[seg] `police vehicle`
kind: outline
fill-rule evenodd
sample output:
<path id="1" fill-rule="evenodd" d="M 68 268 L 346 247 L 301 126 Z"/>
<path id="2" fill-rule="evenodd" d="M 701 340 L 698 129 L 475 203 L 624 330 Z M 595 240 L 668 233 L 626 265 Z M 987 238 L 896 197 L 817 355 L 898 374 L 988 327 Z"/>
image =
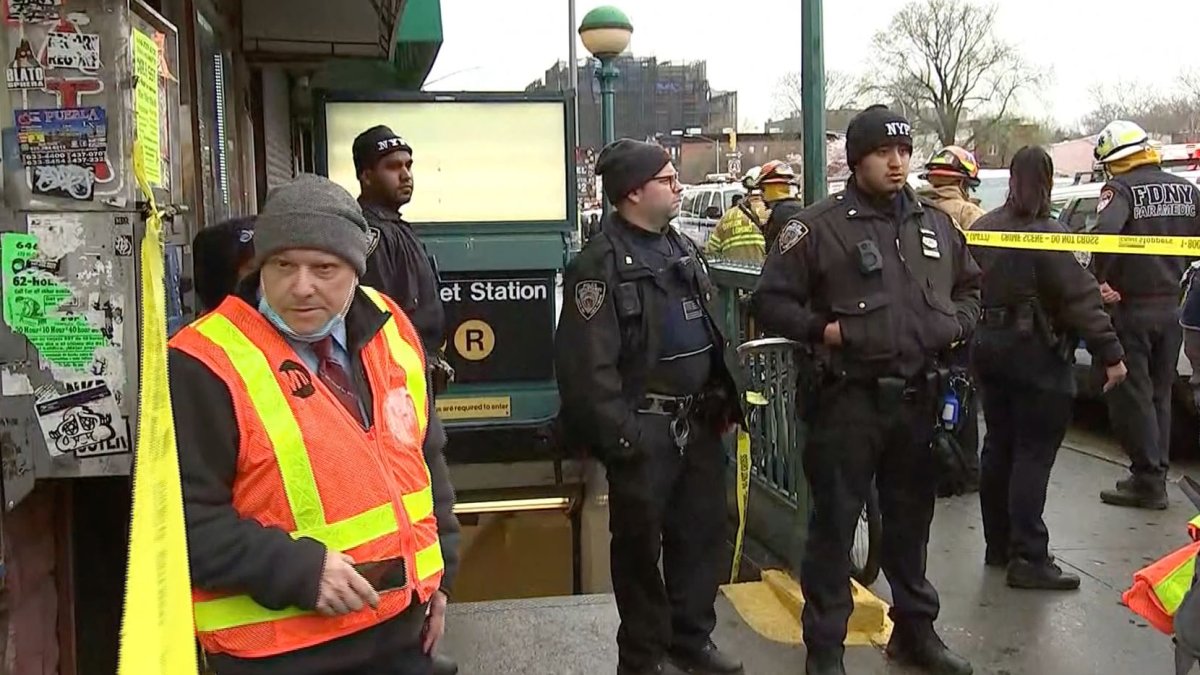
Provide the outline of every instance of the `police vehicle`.
<path id="1" fill-rule="evenodd" d="M 723 182 L 707 183 L 686 187 L 683 194 L 680 215 L 676 222 L 679 231 L 688 237 L 700 247 L 704 247 L 716 226 L 726 211 L 733 207 L 733 200 L 735 195 L 745 195 L 746 189 L 738 182 Z"/>

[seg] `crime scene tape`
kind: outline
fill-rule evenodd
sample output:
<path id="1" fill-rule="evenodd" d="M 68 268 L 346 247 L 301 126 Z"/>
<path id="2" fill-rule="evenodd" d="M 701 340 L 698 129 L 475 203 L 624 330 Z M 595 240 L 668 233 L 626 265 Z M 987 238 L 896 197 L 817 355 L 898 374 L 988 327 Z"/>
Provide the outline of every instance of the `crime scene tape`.
<path id="1" fill-rule="evenodd" d="M 168 382 L 162 217 L 146 177 L 139 146 L 135 141 L 133 152 L 135 178 L 151 207 L 140 252 L 141 328 L 140 389 L 133 475 L 133 503 L 129 553 L 119 651 L 118 675 L 194 675 L 198 673 L 178 455 Z"/>
<path id="2" fill-rule="evenodd" d="M 969 245 L 992 247 L 1114 254 L 1175 255 L 1200 257 L 1200 237 L 1153 236 L 1065 233 L 974 231 L 968 230 L 963 232 Z"/>
<path id="3" fill-rule="evenodd" d="M 750 449 L 750 437 L 748 432 L 739 428 L 737 435 L 737 489 L 738 525 L 732 562 L 730 583 L 737 583 L 744 540 L 748 500 L 751 464 Z"/>
<path id="4" fill-rule="evenodd" d="M 749 432 L 739 427 L 737 435 L 736 455 L 737 465 L 737 491 L 738 525 L 731 568 L 731 574 L 730 583 L 736 583 L 739 575 L 746 526 L 751 470 L 751 440 Z M 765 397 L 758 392 L 748 391 L 745 398 L 749 404 L 755 406 L 763 406 L 768 403 Z"/>

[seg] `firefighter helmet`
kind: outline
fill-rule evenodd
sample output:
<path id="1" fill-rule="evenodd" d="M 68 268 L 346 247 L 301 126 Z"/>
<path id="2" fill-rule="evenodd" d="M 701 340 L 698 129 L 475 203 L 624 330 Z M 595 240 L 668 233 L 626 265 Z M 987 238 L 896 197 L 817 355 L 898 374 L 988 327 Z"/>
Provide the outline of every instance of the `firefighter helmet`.
<path id="1" fill-rule="evenodd" d="M 1140 126 L 1133 122 L 1122 120 L 1117 120 L 1106 126 L 1097 139 L 1094 151 L 1094 158 L 1101 163 L 1109 163 L 1129 156 L 1150 147 L 1150 140 L 1146 131 Z"/>
<path id="2" fill-rule="evenodd" d="M 932 176 L 942 176 L 963 179 L 972 187 L 976 187 L 980 184 L 978 164 L 973 154 L 964 148 L 957 146 L 947 146 L 933 155 L 933 156 L 925 165 L 926 172 L 920 178 L 927 180 Z"/>
<path id="3" fill-rule="evenodd" d="M 764 164 L 761 168 L 759 177 L 756 184 L 760 188 L 765 185 L 770 184 L 789 184 L 794 185 L 798 183 L 797 175 L 789 163 L 781 160 L 773 160 Z"/>
<path id="4" fill-rule="evenodd" d="M 758 182 L 761 172 L 761 167 L 756 166 L 748 170 L 742 180 L 742 185 L 748 191 L 753 191 L 758 189 Z"/>

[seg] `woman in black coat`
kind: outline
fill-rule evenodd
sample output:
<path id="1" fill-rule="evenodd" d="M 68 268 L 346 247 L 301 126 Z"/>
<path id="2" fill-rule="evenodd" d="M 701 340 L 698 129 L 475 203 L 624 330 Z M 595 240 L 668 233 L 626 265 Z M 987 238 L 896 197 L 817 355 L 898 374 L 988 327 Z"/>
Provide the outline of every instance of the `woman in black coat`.
<path id="1" fill-rule="evenodd" d="M 1081 337 L 1096 362 L 1106 366 L 1105 392 L 1125 380 L 1124 353 L 1102 303 L 1098 283 L 1070 252 L 973 246 L 972 251 L 983 272 L 982 287 L 983 314 L 974 337 L 973 362 L 981 389 L 987 432 L 982 451 L 980 495 L 989 566 L 1007 566 L 1008 585 L 1021 588 L 1071 590 L 1079 587 L 1080 578 L 1057 567 L 1048 549 L 1048 533 L 1043 516 L 1051 470 L 1070 421 L 1074 398 L 1073 353 Z M 1065 233 L 1065 228 L 1050 217 L 1050 197 L 1053 181 L 1053 163 L 1045 151 L 1037 147 L 1023 147 L 1012 160 L 1009 196 L 1005 205 L 978 220 L 972 230 L 985 231 Z"/>

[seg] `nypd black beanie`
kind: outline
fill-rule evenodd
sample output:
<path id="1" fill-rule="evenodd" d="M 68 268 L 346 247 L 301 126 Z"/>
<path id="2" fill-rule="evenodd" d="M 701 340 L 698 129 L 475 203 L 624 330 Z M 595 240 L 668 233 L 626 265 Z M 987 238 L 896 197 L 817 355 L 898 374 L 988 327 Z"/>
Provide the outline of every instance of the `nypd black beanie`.
<path id="1" fill-rule="evenodd" d="M 902 116 L 883 105 L 878 104 L 867 108 L 852 119 L 847 127 L 846 138 L 847 163 L 852 170 L 865 156 L 886 145 L 897 144 L 906 146 L 911 149 L 913 145 L 911 124 Z"/>
<path id="2" fill-rule="evenodd" d="M 406 140 L 397 134 L 390 128 L 384 125 L 377 125 L 363 132 L 356 137 L 352 146 L 352 153 L 356 174 L 361 174 L 364 169 L 373 167 L 386 155 L 399 151 L 406 151 L 412 154 L 412 149 Z"/>

